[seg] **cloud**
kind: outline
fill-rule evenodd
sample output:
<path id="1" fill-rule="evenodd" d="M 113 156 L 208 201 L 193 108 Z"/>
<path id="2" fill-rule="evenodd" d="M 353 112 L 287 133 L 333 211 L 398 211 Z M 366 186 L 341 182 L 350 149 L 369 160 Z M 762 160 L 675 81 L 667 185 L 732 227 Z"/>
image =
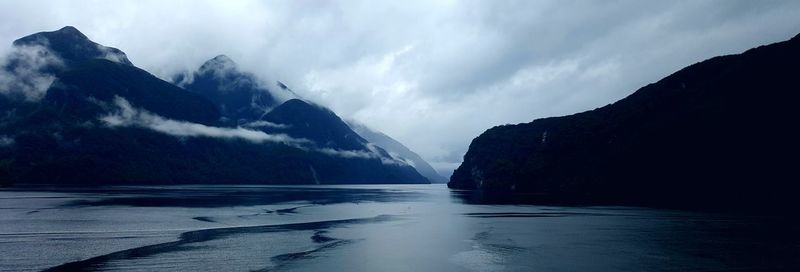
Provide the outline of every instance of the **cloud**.
<path id="1" fill-rule="evenodd" d="M 380 158 L 383 164 L 389 164 L 413 166 L 413 164 L 408 163 L 408 160 L 397 156 L 392 155 L 384 150 L 380 149 L 380 147 L 373 143 L 366 143 L 365 146 L 371 153 Z"/>
<path id="2" fill-rule="evenodd" d="M 367 143 L 365 146 L 368 150 L 344 150 L 329 148 L 312 148 L 311 151 L 318 152 L 323 154 L 345 158 L 374 159 L 379 159 L 383 165 L 411 166 L 406 160 L 392 156 L 386 156 L 379 150 L 377 146 L 371 143 Z"/>
<path id="3" fill-rule="evenodd" d="M 388 152 L 387 150 L 387 152 L 394 160 L 399 161 L 412 167 L 417 168 L 417 166 L 414 161 L 411 160 L 403 157 L 399 154 L 395 152 Z"/>
<path id="4" fill-rule="evenodd" d="M 55 76 L 46 70 L 63 65 L 63 61 L 45 47 L 36 45 L 38 46 L 14 46 L 7 55 L 0 56 L 0 94 L 12 97 L 18 97 L 24 100 L 33 102 L 38 101 L 45 96 L 46 91 L 55 80 Z"/>
<path id="5" fill-rule="evenodd" d="M 129 61 L 124 53 L 99 44 L 97 44 L 97 49 L 103 54 L 102 58 L 113 62 L 127 64 L 125 63 L 129 63 Z"/>
<path id="6" fill-rule="evenodd" d="M 8 147 L 14 145 L 15 141 L 16 140 L 12 137 L 5 135 L 0 135 L 0 147 Z"/>
<path id="7" fill-rule="evenodd" d="M 227 77 L 230 73 L 235 72 L 239 72 L 235 63 L 228 57 L 224 55 L 220 55 L 205 63 L 200 68 L 198 72 L 202 74 L 203 73 L 213 73 L 214 78 L 218 79 L 222 79 Z"/>
<path id="8" fill-rule="evenodd" d="M 204 137 L 224 139 L 237 139 L 257 143 L 270 142 L 284 144 L 309 152 L 315 152 L 331 156 L 335 156 L 348 159 L 378 159 L 384 164 L 407 165 L 404 161 L 382 155 L 375 145 L 369 143 L 365 145 L 366 150 L 344 150 L 329 148 L 318 148 L 311 140 L 294 138 L 284 134 L 269 134 L 262 131 L 241 127 L 230 128 L 209 126 L 201 124 L 168 119 L 141 109 L 136 108 L 123 97 L 115 96 L 113 102 L 114 112 L 97 118 L 109 127 L 138 127 L 148 129 L 165 134 L 178 137 Z M 264 121 L 258 121 L 256 125 L 286 127 L 285 125 L 276 124 Z M 0 146 L 4 140 L 4 136 L 0 138 Z M 13 139 L 9 142 L 13 144 Z"/>
<path id="9" fill-rule="evenodd" d="M 314 150 L 327 155 L 336 156 L 344 158 L 355 158 L 368 159 L 377 158 L 377 156 L 371 152 L 367 152 L 356 150 L 344 150 L 329 148 L 321 148 Z"/>
<path id="10" fill-rule="evenodd" d="M 242 127 L 251 128 L 259 128 L 266 127 L 282 129 L 288 128 L 290 127 L 289 125 L 274 123 L 267 121 L 259 120 L 261 121 L 256 121 L 248 123 L 242 125 Z"/>
<path id="11" fill-rule="evenodd" d="M 132 126 L 145 128 L 169 135 L 180 137 L 204 137 L 230 139 L 240 139 L 256 143 L 269 142 L 281 143 L 292 146 L 299 146 L 311 142 L 305 139 L 296 139 L 283 134 L 268 134 L 261 131 L 247 129 L 240 127 L 233 128 L 215 127 L 194 123 L 167 119 L 144 110 L 135 108 L 125 99 L 121 97 L 115 97 L 113 102 L 117 110 L 112 113 L 98 118 L 110 127 L 125 127 Z"/>
<path id="12" fill-rule="evenodd" d="M 179 71 L 195 69 L 211 57 L 224 53 L 238 62 L 240 69 L 254 73 L 266 82 L 283 81 L 301 96 L 329 107 L 344 118 L 351 118 L 391 135 L 446 173 L 449 166 L 458 164 L 472 139 L 490 127 L 501 124 L 527 122 L 540 117 L 568 114 L 606 105 L 685 66 L 716 55 L 737 53 L 758 45 L 785 40 L 800 32 L 800 1 L 699 0 L 695 1 L 486 1 L 434 1 L 412 0 L 403 2 L 354 0 L 341 2 L 299 1 L 168 1 L 59 2 L 33 1 L 0 1 L 0 43 L 36 32 L 73 24 L 98 43 L 123 49 L 134 63 L 166 79 Z"/>

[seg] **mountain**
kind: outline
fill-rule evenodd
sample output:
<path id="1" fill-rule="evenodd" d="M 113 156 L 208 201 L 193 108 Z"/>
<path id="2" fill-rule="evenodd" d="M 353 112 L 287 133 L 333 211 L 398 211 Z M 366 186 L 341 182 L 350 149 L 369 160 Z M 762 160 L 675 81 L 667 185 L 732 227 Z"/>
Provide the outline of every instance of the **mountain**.
<path id="1" fill-rule="evenodd" d="M 445 183 L 449 180 L 442 176 L 429 164 L 417 154 L 398 141 L 381 132 L 372 129 L 362 124 L 357 123 L 353 121 L 347 121 L 348 125 L 357 133 L 366 140 L 381 147 L 394 156 L 407 159 L 412 166 L 422 175 L 424 176 L 433 183 Z"/>
<path id="2" fill-rule="evenodd" d="M 221 113 L 225 121 L 232 125 L 240 125 L 250 120 L 259 119 L 267 112 L 282 102 L 274 96 L 271 90 L 263 86 L 254 75 L 239 70 L 235 62 L 225 55 L 219 55 L 203 64 L 199 69 L 190 75 L 180 74 L 174 80 L 176 84 L 213 102 Z"/>
<path id="3" fill-rule="evenodd" d="M 279 101 L 255 81 L 247 82 L 250 78 L 231 73 L 219 78 L 212 74 L 221 68 L 207 66 L 195 75 L 196 84 L 185 89 L 164 81 L 133 65 L 125 58 L 108 58 L 106 50 L 123 57 L 123 52 L 98 45 L 72 27 L 66 27 L 58 31 L 37 33 L 14 42 L 19 57 L 12 57 L 0 70 L 15 83 L 0 85 L 0 184 L 110 185 L 115 184 L 325 184 L 358 183 L 428 183 L 413 168 L 357 136 L 332 112 L 299 100 Z M 224 57 L 214 59 L 219 64 L 229 65 Z M 315 130 L 302 129 L 307 124 L 314 124 Z M 32 47 L 36 48 L 35 55 L 25 52 Z M 253 102 L 254 94 L 264 99 Z M 265 107 L 275 107 L 269 115 Z M 286 91 L 285 85 L 277 90 Z"/>
<path id="4" fill-rule="evenodd" d="M 207 61 L 195 72 L 176 76 L 174 81 L 189 91 L 200 95 L 216 103 L 226 123 L 272 134 L 284 134 L 294 138 L 308 140 L 314 143 L 314 148 L 336 156 L 363 157 L 380 157 L 385 161 L 406 162 L 392 156 L 380 147 L 373 144 L 359 136 L 340 118 L 332 111 L 322 106 L 303 100 L 283 83 L 277 82 L 274 88 L 268 88 L 255 75 L 241 71 L 233 60 L 223 54 Z M 280 102 L 288 97 L 288 101 Z"/>
<path id="5" fill-rule="evenodd" d="M 59 74 L 56 81 L 49 87 L 43 102 L 51 105 L 62 114 L 75 114 L 79 117 L 90 119 L 105 111 L 100 102 L 111 103 L 115 97 L 123 97 L 131 103 L 151 112 L 167 118 L 182 120 L 208 125 L 217 124 L 221 116 L 210 101 L 196 94 L 187 91 L 162 80 L 139 68 L 102 59 L 88 59 L 73 68 Z"/>
<path id="6" fill-rule="evenodd" d="M 344 158 L 364 158 L 377 159 L 384 167 L 371 167 L 351 166 L 329 163 L 315 166 L 315 172 L 320 173 L 328 173 L 334 175 L 343 168 L 355 167 L 351 172 L 358 173 L 361 178 L 359 182 L 368 183 L 385 179 L 384 175 L 390 175 L 395 179 L 404 179 L 408 182 L 419 183 L 430 183 L 427 179 L 419 174 L 414 168 L 403 160 L 395 158 L 379 146 L 369 142 L 361 137 L 355 132 L 339 117 L 329 109 L 300 99 L 290 99 L 268 113 L 261 119 L 250 124 L 251 127 L 256 127 L 265 132 L 273 134 L 284 134 L 294 138 L 308 140 L 315 144 L 309 147 L 329 156 L 336 156 Z"/>
<path id="7" fill-rule="evenodd" d="M 110 47 L 103 46 L 92 41 L 77 29 L 71 26 L 66 26 L 56 31 L 48 32 L 40 32 L 18 39 L 13 42 L 13 46 L 18 47 L 26 47 L 39 46 L 46 47 L 65 63 L 67 67 L 84 62 L 86 60 L 99 58 L 108 60 L 127 65 L 132 65 L 125 53 L 118 49 Z"/>
<path id="8" fill-rule="evenodd" d="M 282 132 L 297 138 L 301 138 L 311 140 L 321 147 L 328 148 L 335 148 L 345 150 L 362 150 L 369 142 L 362 138 L 334 113 L 328 109 L 299 99 L 292 99 L 282 104 L 278 107 L 266 114 L 262 120 L 277 125 L 264 127 L 265 130 L 271 132 Z"/>
<path id="9" fill-rule="evenodd" d="M 597 109 L 568 116 L 539 119 L 529 123 L 493 127 L 473 140 L 463 162 L 454 173 L 448 186 L 457 189 L 476 190 L 501 194 L 524 193 L 528 198 L 539 202 L 721 207 L 781 206 L 796 202 L 800 179 L 792 158 L 798 154 L 798 133 L 794 126 L 798 119 L 797 102 L 800 97 L 796 68 L 800 60 L 800 35 L 790 40 L 752 49 L 741 54 L 717 57 L 687 67 L 655 83 L 645 86 L 624 99 Z"/>

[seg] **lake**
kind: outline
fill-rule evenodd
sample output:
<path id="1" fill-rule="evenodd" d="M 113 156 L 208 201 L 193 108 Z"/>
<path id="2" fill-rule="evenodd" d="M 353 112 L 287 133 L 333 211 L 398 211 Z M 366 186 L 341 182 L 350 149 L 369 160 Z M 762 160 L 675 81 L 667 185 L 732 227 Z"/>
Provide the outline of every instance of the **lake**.
<path id="1" fill-rule="evenodd" d="M 88 188 L 17 188 L 0 190 L 0 270 L 5 271 L 243 271 L 772 271 L 777 270 L 800 271 L 800 230 L 794 217 L 777 215 L 750 215 L 626 207 L 569 207 L 522 205 L 488 205 L 473 201 L 464 193 L 450 191 L 443 185 L 293 186 L 199 186 L 152 186 Z"/>

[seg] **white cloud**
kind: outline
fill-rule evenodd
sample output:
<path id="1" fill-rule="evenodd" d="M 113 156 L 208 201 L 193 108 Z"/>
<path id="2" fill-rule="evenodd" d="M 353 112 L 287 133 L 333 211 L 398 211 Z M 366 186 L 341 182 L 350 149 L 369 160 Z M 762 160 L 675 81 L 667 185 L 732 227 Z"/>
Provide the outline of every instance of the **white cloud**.
<path id="1" fill-rule="evenodd" d="M 230 128 L 209 126 L 201 124 L 168 119 L 141 109 L 136 108 L 123 97 L 115 96 L 113 103 L 115 110 L 111 113 L 97 118 L 110 127 L 137 127 L 144 128 L 176 137 L 203 137 L 246 140 L 255 143 L 271 142 L 288 145 L 305 151 L 321 153 L 327 155 L 350 159 L 379 159 L 383 164 L 406 165 L 405 161 L 381 155 L 376 146 L 368 143 L 365 150 L 344 150 L 329 148 L 319 148 L 312 142 L 306 139 L 293 138 L 284 134 L 269 134 L 264 132 L 243 127 Z M 276 126 L 284 128 L 287 126 L 259 120 L 258 125 Z M 0 146 L 4 140 L 4 136 L 0 138 Z M 9 142 L 14 144 L 13 139 Z"/>
<path id="2" fill-rule="evenodd" d="M 39 46 L 15 46 L 6 54 L 0 56 L 0 95 L 17 96 L 28 101 L 38 101 L 45 96 L 46 91 L 55 80 L 55 76 L 47 72 L 46 69 L 63 65 L 63 61 L 45 47 Z"/>
<path id="3" fill-rule="evenodd" d="M 117 51 L 115 51 L 109 48 L 102 45 L 98 44 L 97 49 L 103 53 L 103 54 L 102 58 L 113 62 L 120 63 L 124 63 L 122 64 L 128 63 L 128 61 L 127 57 L 124 53 Z"/>
<path id="4" fill-rule="evenodd" d="M 381 154 L 377 146 L 371 143 L 367 143 L 365 146 L 368 150 L 344 150 L 328 148 L 315 148 L 310 150 L 332 156 L 336 156 L 344 158 L 376 159 L 380 159 L 382 164 L 389 165 L 411 166 L 406 160 L 392 156 L 387 157 Z"/>
<path id="5" fill-rule="evenodd" d="M 8 147 L 14 145 L 15 141 L 16 140 L 12 137 L 5 135 L 0 135 L 0 147 Z"/>
<path id="6" fill-rule="evenodd" d="M 344 150 L 329 148 L 320 148 L 315 150 L 326 155 L 336 156 L 344 158 L 355 158 L 368 159 L 377 158 L 376 155 L 370 152 L 361 151 L 353 150 Z"/>
<path id="7" fill-rule="evenodd" d="M 282 129 L 288 128 L 290 127 L 289 125 L 274 123 L 268 121 L 258 120 L 260 121 L 256 121 L 248 123 L 242 125 L 242 127 L 251 128 L 257 128 L 266 127 Z"/>
<path id="8" fill-rule="evenodd" d="M 300 146 L 311 142 L 305 139 L 296 139 L 283 134 L 268 134 L 261 131 L 253 130 L 240 127 L 232 128 L 216 127 L 200 124 L 182 121 L 167 119 L 144 110 L 135 108 L 125 99 L 121 97 L 115 97 L 114 104 L 117 109 L 114 113 L 100 117 L 99 119 L 112 127 L 123 127 L 132 126 L 145 128 L 169 135 L 180 137 L 204 137 L 247 140 L 254 143 L 271 142 L 280 143 L 292 146 Z"/>

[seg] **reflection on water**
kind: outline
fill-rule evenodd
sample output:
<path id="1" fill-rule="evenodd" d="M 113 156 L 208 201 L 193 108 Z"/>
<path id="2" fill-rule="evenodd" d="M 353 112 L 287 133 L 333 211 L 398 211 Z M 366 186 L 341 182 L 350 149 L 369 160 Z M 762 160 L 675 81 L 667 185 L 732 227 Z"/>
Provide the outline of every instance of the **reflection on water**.
<path id="1" fill-rule="evenodd" d="M 761 216 L 620 207 L 570 207 L 519 205 L 480 205 L 475 196 L 447 190 L 443 185 L 382 185 L 376 186 L 200 186 L 22 189 L 0 191 L 0 271 L 105 271 L 110 270 L 133 271 L 175 270 L 182 271 L 542 271 L 764 271 L 780 270 L 795 271 L 800 267 L 800 238 L 796 219 L 789 216 Z"/>

